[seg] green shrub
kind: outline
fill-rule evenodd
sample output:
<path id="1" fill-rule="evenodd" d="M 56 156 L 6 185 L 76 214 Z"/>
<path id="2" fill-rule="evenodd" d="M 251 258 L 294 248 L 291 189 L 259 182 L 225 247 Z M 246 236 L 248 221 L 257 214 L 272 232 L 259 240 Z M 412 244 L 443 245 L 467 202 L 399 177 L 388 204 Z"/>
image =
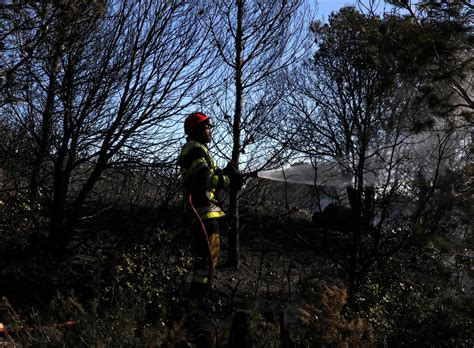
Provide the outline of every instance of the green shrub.
<path id="1" fill-rule="evenodd" d="M 40 206 L 37 204 L 32 204 L 29 199 L 20 193 L 16 193 L 13 195 L 5 197 L 0 197 L 0 244 L 2 247 L 2 251 L 7 250 L 23 248 L 29 244 L 40 238 L 40 225 L 45 222 L 40 213 Z"/>
<path id="2" fill-rule="evenodd" d="M 433 283 L 429 283 L 420 278 L 414 280 L 407 276 L 398 278 L 403 280 L 387 282 L 369 280 L 358 295 L 359 314 L 372 325 L 377 340 L 379 345 L 395 346 L 446 347 L 467 347 L 473 344 L 472 332 L 473 316 L 473 307 L 468 298 L 458 298 L 455 302 L 444 295 L 442 288 Z"/>
<path id="3" fill-rule="evenodd" d="M 151 347 L 174 346 L 185 339 L 184 321 L 186 312 L 183 290 L 192 260 L 183 251 L 176 248 L 171 234 L 159 228 L 151 237 L 123 252 L 118 251 L 105 262 L 111 271 L 105 273 L 94 285 L 93 298 L 75 296 L 73 292 L 58 294 L 46 304 L 44 300 L 33 307 L 23 306 L 20 310 L 14 309 L 5 298 L 0 308 L 0 317 L 4 325 L 15 329 L 4 337 L 4 342 L 12 345 L 40 347 Z M 60 324 L 72 320 L 76 323 L 71 327 L 64 327 Z"/>

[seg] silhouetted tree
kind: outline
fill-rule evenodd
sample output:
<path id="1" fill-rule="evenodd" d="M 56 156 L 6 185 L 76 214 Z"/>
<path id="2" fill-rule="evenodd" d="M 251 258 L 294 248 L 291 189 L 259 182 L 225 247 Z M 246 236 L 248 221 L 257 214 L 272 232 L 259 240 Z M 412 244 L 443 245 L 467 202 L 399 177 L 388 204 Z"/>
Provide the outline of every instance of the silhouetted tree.
<path id="1" fill-rule="evenodd" d="M 11 29 L 4 38 L 10 54 L 2 56 L 3 70 L 22 88 L 8 88 L 9 98 L 2 106 L 3 118 L 16 127 L 28 130 L 31 153 L 21 156 L 29 170 L 29 192 L 32 200 L 41 200 L 49 213 L 49 241 L 54 245 L 62 246 L 71 238 L 84 202 L 106 168 L 117 162 L 130 161 L 142 162 L 154 155 L 159 160 L 169 158 L 176 136 L 173 131 L 177 115 L 201 93 L 196 84 L 211 73 L 215 55 L 206 44 L 207 34 L 198 23 L 200 16 L 196 2 L 165 1 L 161 2 L 144 0 L 132 2 L 113 1 L 107 2 L 30 2 L 22 4 L 18 11 L 29 24 L 20 29 L 14 29 L 15 15 L 2 19 Z M 21 57 L 26 54 L 30 59 L 22 61 Z"/>
<path id="2" fill-rule="evenodd" d="M 230 2 L 217 2 L 207 8 L 206 26 L 211 30 L 212 40 L 223 63 L 221 70 L 223 84 L 220 93 L 216 94 L 218 112 L 231 134 L 230 146 L 232 153 L 229 159 L 237 165 L 241 163 L 241 155 L 247 150 L 258 152 L 258 144 L 264 144 L 262 129 L 272 126 L 272 114 L 285 92 L 284 86 L 279 90 L 272 88 L 277 76 L 296 60 L 304 50 L 306 21 L 304 1 L 299 0 L 271 2 L 263 1 L 238 0 Z M 229 260 L 231 265 L 239 267 L 239 235 L 238 190 L 231 188 L 228 214 L 231 227 L 229 249 Z M 250 154 L 251 160 L 259 156 Z M 266 158 L 273 158 L 267 153 Z M 226 147 L 221 141 L 220 146 Z"/>

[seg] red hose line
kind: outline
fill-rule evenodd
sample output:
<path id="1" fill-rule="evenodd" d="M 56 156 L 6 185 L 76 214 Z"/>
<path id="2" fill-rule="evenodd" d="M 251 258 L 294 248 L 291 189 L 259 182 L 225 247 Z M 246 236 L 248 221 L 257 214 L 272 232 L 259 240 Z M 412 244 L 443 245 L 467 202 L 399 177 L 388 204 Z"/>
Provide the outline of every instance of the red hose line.
<path id="1" fill-rule="evenodd" d="M 57 328 L 70 327 L 74 326 L 78 323 L 74 320 L 70 320 L 62 323 L 55 323 L 47 325 L 26 326 L 10 327 L 4 326 L 1 322 L 0 325 L 0 334 L 4 334 L 15 333 L 24 331 L 26 332 L 30 332 L 36 330 L 53 328 Z"/>
<path id="2" fill-rule="evenodd" d="M 204 239 L 207 246 L 208 251 L 209 267 L 209 281 L 212 276 L 213 272 L 213 268 L 212 253 L 210 244 L 207 232 L 203 222 L 199 214 L 193 204 L 192 200 L 192 196 L 190 193 L 188 196 L 188 202 L 195 217 L 198 223 L 202 238 Z"/>

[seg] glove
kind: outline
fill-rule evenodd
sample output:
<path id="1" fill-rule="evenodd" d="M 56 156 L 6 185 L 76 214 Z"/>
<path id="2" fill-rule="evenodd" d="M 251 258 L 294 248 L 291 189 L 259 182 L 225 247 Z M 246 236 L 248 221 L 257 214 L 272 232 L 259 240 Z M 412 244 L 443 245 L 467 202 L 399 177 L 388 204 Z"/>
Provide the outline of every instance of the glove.
<path id="1" fill-rule="evenodd" d="M 240 174 L 240 172 L 236 164 L 232 161 L 230 161 L 224 169 L 224 173 L 230 177 L 235 176 Z"/>
<path id="2" fill-rule="evenodd" d="M 251 171 L 253 172 L 249 172 L 242 174 L 244 177 L 245 178 L 258 178 L 258 171 Z"/>
<path id="3" fill-rule="evenodd" d="M 244 180 L 243 176 L 240 172 L 237 166 L 233 161 L 229 162 L 227 166 L 224 168 L 223 173 L 229 177 L 230 183 L 230 187 L 238 190 L 242 187 Z"/>

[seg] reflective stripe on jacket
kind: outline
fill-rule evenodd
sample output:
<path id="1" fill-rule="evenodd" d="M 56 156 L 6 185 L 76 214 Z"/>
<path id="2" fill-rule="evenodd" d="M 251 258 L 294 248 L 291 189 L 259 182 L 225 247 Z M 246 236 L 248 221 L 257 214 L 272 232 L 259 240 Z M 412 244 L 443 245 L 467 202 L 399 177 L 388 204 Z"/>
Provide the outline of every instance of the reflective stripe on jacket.
<path id="1" fill-rule="evenodd" d="M 216 195 L 218 190 L 229 186 L 229 177 L 221 172 L 210 155 L 206 145 L 194 140 L 189 140 L 183 147 L 179 158 L 179 162 L 184 183 L 184 197 L 185 211 L 189 213 L 190 209 L 187 199 L 188 195 L 192 193 L 193 204 L 202 219 L 214 218 L 218 218 L 225 215 L 224 211 L 219 207 Z"/>

